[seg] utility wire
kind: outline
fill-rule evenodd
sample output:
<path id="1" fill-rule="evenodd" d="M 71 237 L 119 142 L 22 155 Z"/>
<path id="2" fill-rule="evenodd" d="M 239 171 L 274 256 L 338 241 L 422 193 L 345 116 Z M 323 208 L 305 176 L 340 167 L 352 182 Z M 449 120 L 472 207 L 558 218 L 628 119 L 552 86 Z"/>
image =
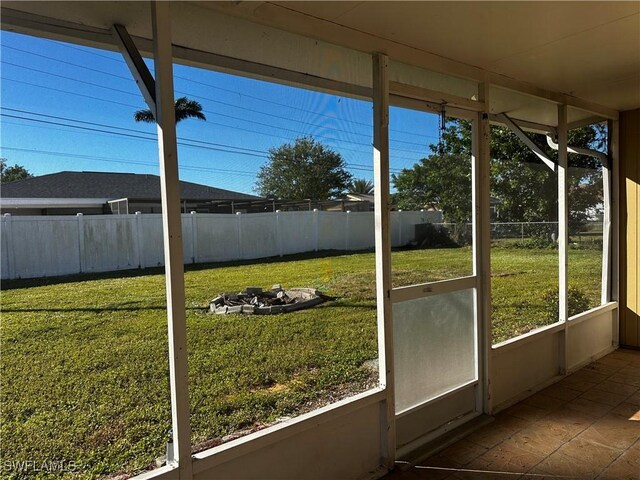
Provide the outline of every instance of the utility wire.
<path id="1" fill-rule="evenodd" d="M 303 112 L 325 117 L 336 121 L 336 117 L 287 104 L 265 99 L 260 97 L 211 84 L 174 74 L 174 78 L 234 94 L 242 97 L 251 98 L 263 102 Z M 50 41 L 62 47 L 75 50 L 121 64 L 122 64 L 122 58 L 115 58 L 87 49 L 90 47 L 79 47 L 50 39 Z M 421 138 L 427 137 L 437 139 L 436 135 L 426 135 L 421 133 L 409 132 L 390 128 L 390 131 Z M 363 126 L 368 127 L 369 129 L 373 128 L 371 123 L 361 122 L 354 120 L 341 119 L 341 121 Z"/>
<path id="2" fill-rule="evenodd" d="M 56 156 L 92 160 L 107 162 L 156 167 L 158 167 L 157 163 L 146 162 L 128 159 L 122 159 L 110 157 L 104 157 L 71 153 L 69 152 L 60 152 L 46 151 L 34 149 L 29 149 L 13 147 L 8 147 L 3 145 L 1 148 L 7 150 L 21 152 Z M 239 172 L 232 170 L 221 169 L 206 167 L 201 167 L 186 165 L 180 165 L 179 168 L 182 169 L 197 171 L 214 172 L 229 173 L 234 175 L 250 177 L 255 177 L 254 174 Z"/>
<path id="3" fill-rule="evenodd" d="M 88 67 L 84 65 L 78 64 L 47 56 L 10 46 L 3 46 L 16 51 L 33 55 L 57 62 L 122 79 L 131 81 L 130 77 L 123 76 Z M 187 92 L 176 90 L 176 93 L 187 96 L 205 99 L 209 101 L 236 108 L 249 111 L 260 114 L 291 121 L 291 118 L 280 116 L 266 112 L 236 105 Z M 137 96 L 137 94 L 104 86 L 51 73 L 33 69 L 3 61 L 2 62 L 10 65 L 64 78 L 74 81 L 78 81 L 86 84 L 121 92 L 125 94 Z M 233 91 L 202 82 L 197 81 L 184 77 L 174 76 L 183 80 L 189 81 L 213 88 L 219 88 L 226 91 L 251 98 L 260 99 L 257 97 Z M 427 147 L 423 143 L 411 142 L 401 140 L 396 140 L 394 142 L 423 147 Z M 343 132 L 344 130 L 316 124 L 309 122 L 301 122 L 309 125 Z M 348 132 L 352 134 L 369 138 L 371 135 L 355 132 Z M 414 134 L 422 138 L 439 138 L 437 136 Z M 327 116 L 330 119 L 353 123 L 353 121 L 340 119 L 335 117 Z M 269 101 L 272 103 L 291 108 L 291 106 Z M 299 109 L 306 112 L 316 114 L 317 112 L 301 109 Z M 414 153 L 414 150 L 404 150 L 396 149 L 399 150 Z M 370 124 L 362 124 L 370 127 Z M 409 133 L 400 131 L 398 133 Z"/>
<path id="4" fill-rule="evenodd" d="M 39 88 L 91 99 L 114 104 L 130 107 L 136 110 L 140 107 L 137 106 L 100 98 L 95 96 L 84 95 L 79 93 L 31 83 L 4 77 L 3 80 L 4 80 L 27 85 Z M 235 130 L 248 132 L 254 134 L 262 135 L 271 138 L 280 138 L 290 142 L 294 140 L 290 137 L 285 137 L 281 135 L 267 133 L 213 121 L 207 120 L 206 124 L 210 125 L 214 125 Z M 354 152 L 360 154 L 366 153 L 365 151 L 353 149 L 341 146 L 331 145 L 335 148 L 344 151 Z M 400 155 L 393 155 L 393 158 L 412 161 L 415 161 L 415 158 L 407 157 Z M 340 139 L 329 139 L 335 142 L 340 142 Z"/>
<path id="5" fill-rule="evenodd" d="M 122 127 L 113 127 L 109 125 L 83 121 L 61 117 L 30 112 L 4 107 L 0 107 L 5 110 L 24 113 L 32 115 L 40 115 L 49 118 L 57 119 L 65 121 L 78 122 L 84 125 L 74 125 L 46 120 L 30 118 L 4 113 L 0 113 L 1 117 L 13 118 L 27 121 L 67 127 L 86 131 L 102 133 L 147 141 L 156 142 L 155 136 L 142 136 L 145 135 L 154 135 L 150 133 L 146 133 L 131 129 L 126 129 Z M 178 145 L 225 153 L 229 153 L 264 159 L 268 159 L 269 152 L 250 149 L 243 149 L 248 151 L 229 150 L 229 148 L 239 149 L 244 148 L 223 144 L 218 144 L 198 140 L 182 138 Z M 374 169 L 370 166 L 346 162 L 349 169 L 354 170 L 371 171 Z M 135 134 L 120 132 L 115 132 L 102 129 L 89 127 L 85 125 L 91 125 L 109 128 L 114 128 L 137 133 Z M 213 146 L 193 144 L 197 142 Z"/>

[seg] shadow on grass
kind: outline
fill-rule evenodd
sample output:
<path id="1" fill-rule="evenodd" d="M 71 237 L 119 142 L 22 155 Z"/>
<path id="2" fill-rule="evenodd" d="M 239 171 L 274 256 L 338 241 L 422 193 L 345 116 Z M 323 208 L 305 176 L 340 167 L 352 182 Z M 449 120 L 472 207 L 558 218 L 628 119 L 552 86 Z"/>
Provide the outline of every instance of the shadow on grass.
<path id="1" fill-rule="evenodd" d="M 141 311 L 145 310 L 154 311 L 166 311 L 166 306 L 129 307 L 112 307 L 106 306 L 104 307 L 93 307 L 71 308 L 3 308 L 1 313 L 39 313 L 43 312 L 52 313 L 80 312 L 91 313 L 113 312 L 122 311 Z M 186 310 L 207 312 L 207 307 L 185 307 Z"/>
<path id="2" fill-rule="evenodd" d="M 165 271 L 164 267 L 150 267 L 134 269 L 95 273 L 86 273 L 38 278 L 7 280 L 0 281 L 0 290 L 8 290 L 60 284 L 95 280 L 114 279 L 160 275 L 164 275 Z M 248 260 L 193 264 L 186 264 L 184 273 L 212 269 L 245 266 L 266 265 L 284 262 L 308 260 L 367 253 L 374 253 L 370 248 L 365 250 L 352 251 L 330 250 L 289 255 Z"/>

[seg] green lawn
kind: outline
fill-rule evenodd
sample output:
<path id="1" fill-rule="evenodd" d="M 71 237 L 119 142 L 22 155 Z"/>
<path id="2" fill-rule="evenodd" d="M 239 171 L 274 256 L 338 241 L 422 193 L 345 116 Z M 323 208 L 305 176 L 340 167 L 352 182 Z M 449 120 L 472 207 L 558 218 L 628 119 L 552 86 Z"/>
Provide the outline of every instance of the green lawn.
<path id="1" fill-rule="evenodd" d="M 131 473 L 147 467 L 163 452 L 170 424 L 166 322 L 163 275 L 158 270 L 4 283 L 2 295 L 1 353 L 2 381 L 0 408 L 2 460 L 73 460 L 82 465 L 82 474 L 72 478 L 95 478 L 118 472 Z M 226 435 L 242 429 L 258 429 L 284 416 L 292 416 L 376 385 L 377 374 L 368 361 L 377 358 L 374 258 L 372 252 L 316 258 L 302 256 L 263 263 L 197 267 L 185 273 L 186 286 L 193 444 L 212 445 Z M 494 341 L 500 341 L 549 322 L 544 317 L 544 291 L 557 283 L 557 251 L 549 250 L 494 249 L 492 253 Z M 253 285 L 268 287 L 277 282 L 286 287 L 313 286 L 340 297 L 337 301 L 309 310 L 274 316 L 216 316 L 205 313 L 208 301 L 220 292 L 234 292 Z M 395 286 L 467 275 L 472 271 L 470 248 L 393 252 Z M 571 250 L 570 282 L 581 287 L 595 306 L 599 301 L 600 261 L 598 250 Z"/>

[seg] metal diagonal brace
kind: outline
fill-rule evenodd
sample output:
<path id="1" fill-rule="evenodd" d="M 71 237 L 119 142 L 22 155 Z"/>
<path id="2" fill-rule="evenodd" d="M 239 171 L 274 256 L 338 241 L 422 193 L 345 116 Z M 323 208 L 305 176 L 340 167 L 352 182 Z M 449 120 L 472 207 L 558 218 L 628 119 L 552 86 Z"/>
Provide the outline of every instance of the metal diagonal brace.
<path id="1" fill-rule="evenodd" d="M 111 30 L 119 48 L 134 79 L 153 115 L 157 120 L 156 109 L 156 88 L 154 79 L 138 50 L 136 46 L 125 27 L 121 25 L 114 24 Z"/>
<path id="2" fill-rule="evenodd" d="M 503 123 L 526 145 L 553 171 L 556 172 L 556 162 L 550 159 L 546 154 L 536 143 L 532 141 L 520 127 L 504 113 L 497 115 L 497 118 Z"/>
<path id="3" fill-rule="evenodd" d="M 591 149 L 579 147 L 567 146 L 567 152 L 571 153 L 594 157 L 600 160 L 605 168 L 609 168 L 609 158 L 607 154 Z M 547 135 L 547 142 L 550 147 L 555 150 L 558 150 L 558 145 L 551 136 Z"/>

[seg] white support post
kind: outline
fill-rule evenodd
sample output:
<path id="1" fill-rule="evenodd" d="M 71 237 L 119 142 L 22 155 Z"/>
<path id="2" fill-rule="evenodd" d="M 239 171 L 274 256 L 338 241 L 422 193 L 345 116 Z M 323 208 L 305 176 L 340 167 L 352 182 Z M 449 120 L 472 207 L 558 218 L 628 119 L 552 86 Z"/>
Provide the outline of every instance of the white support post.
<path id="1" fill-rule="evenodd" d="M 559 262 L 559 320 L 565 324 L 560 344 L 560 363 L 559 374 L 565 375 L 568 369 L 567 347 L 568 333 L 568 279 L 567 275 L 568 261 L 568 156 L 567 104 L 559 104 L 558 109 L 558 156 L 557 171 L 558 193 L 558 240 Z"/>
<path id="2" fill-rule="evenodd" d="M 242 223 L 242 212 L 235 212 L 235 213 L 237 220 L 237 230 L 238 252 L 240 260 L 244 259 L 243 254 L 243 250 Z"/>
<path id="3" fill-rule="evenodd" d="M 384 464 L 389 469 L 394 467 L 396 451 L 395 396 L 394 371 L 393 329 L 392 306 L 390 296 L 392 287 L 391 272 L 391 238 L 389 180 L 389 108 L 388 57 L 383 54 L 373 54 L 373 128 L 374 186 L 376 194 L 374 198 L 375 210 L 376 293 L 380 386 L 385 389 L 386 397 L 381 415 L 381 451 Z"/>
<path id="4" fill-rule="evenodd" d="M 314 208 L 313 213 L 314 237 L 314 250 L 316 253 L 319 249 L 319 210 Z"/>
<path id="5" fill-rule="evenodd" d="M 76 214 L 77 219 L 78 235 L 78 245 L 79 267 L 79 273 L 83 273 L 85 270 L 85 249 L 84 220 L 82 212 Z"/>
<path id="6" fill-rule="evenodd" d="M 350 247 L 350 215 L 351 211 L 347 210 L 345 213 L 345 251 L 349 251 Z"/>
<path id="7" fill-rule="evenodd" d="M 619 195 L 620 191 L 619 166 L 619 122 L 616 120 L 612 120 L 608 123 L 610 171 L 610 180 L 612 187 L 610 198 L 610 217 L 611 221 L 610 230 L 610 240 L 608 257 L 610 262 L 607 269 L 603 264 L 603 290 L 604 288 L 604 276 L 606 275 L 607 279 L 610 283 L 609 294 L 609 301 L 619 301 L 619 244 L 620 240 L 619 233 L 620 224 L 619 207 L 621 201 Z M 612 343 L 615 347 L 619 345 L 619 330 L 620 308 L 613 310 L 614 320 L 614 326 Z"/>
<path id="8" fill-rule="evenodd" d="M 194 264 L 198 263 L 198 254 L 197 231 L 197 221 L 198 217 L 196 211 L 190 211 L 191 225 L 191 235 L 192 257 L 192 263 Z"/>
<path id="9" fill-rule="evenodd" d="M 135 223 L 136 239 L 137 255 L 138 265 L 140 269 L 144 269 L 146 265 L 144 250 L 144 237 L 142 211 L 135 211 Z"/>
<path id="10" fill-rule="evenodd" d="M 171 18 L 169 2 L 152 2 L 152 14 L 156 96 L 156 113 L 160 167 L 162 211 L 168 322 L 169 362 L 174 457 L 178 463 L 179 479 L 192 479 L 191 438 L 187 351 L 182 228 L 174 103 L 172 43 L 171 42 Z"/>
<path id="11" fill-rule="evenodd" d="M 491 297 L 491 247 L 490 190 L 490 144 L 491 136 L 489 112 L 490 98 L 488 83 L 481 83 L 478 88 L 479 98 L 486 107 L 488 111 L 478 113 L 474 122 L 472 141 L 473 160 L 472 164 L 473 172 L 473 182 L 472 189 L 474 212 L 473 245 L 474 275 L 478 277 L 477 305 L 478 367 L 478 374 L 482 388 L 477 399 L 477 410 L 487 414 L 492 414 L 491 369 L 492 340 Z"/>
<path id="12" fill-rule="evenodd" d="M 612 146 L 613 140 L 613 121 L 608 121 L 608 162 L 602 164 L 603 190 L 603 241 L 601 283 L 601 304 L 605 304 L 609 302 L 611 298 L 611 291 L 612 239 L 612 219 L 613 199 L 612 192 L 613 186 L 612 179 L 612 175 L 614 160 L 613 150 Z"/>
<path id="13" fill-rule="evenodd" d="M 403 226 L 402 209 L 398 209 L 397 211 L 398 237 L 398 247 L 402 247 L 403 245 Z"/>
<path id="14" fill-rule="evenodd" d="M 280 210 L 275 210 L 275 221 L 276 237 L 276 241 L 278 252 L 279 257 L 283 257 L 283 242 L 280 221 Z"/>
<path id="15" fill-rule="evenodd" d="M 7 267 L 8 271 L 7 278 L 12 279 L 16 278 L 15 257 L 14 244 L 12 222 L 12 217 L 10 213 L 5 213 L 2 220 L 3 226 L 5 230 L 7 262 Z"/>

